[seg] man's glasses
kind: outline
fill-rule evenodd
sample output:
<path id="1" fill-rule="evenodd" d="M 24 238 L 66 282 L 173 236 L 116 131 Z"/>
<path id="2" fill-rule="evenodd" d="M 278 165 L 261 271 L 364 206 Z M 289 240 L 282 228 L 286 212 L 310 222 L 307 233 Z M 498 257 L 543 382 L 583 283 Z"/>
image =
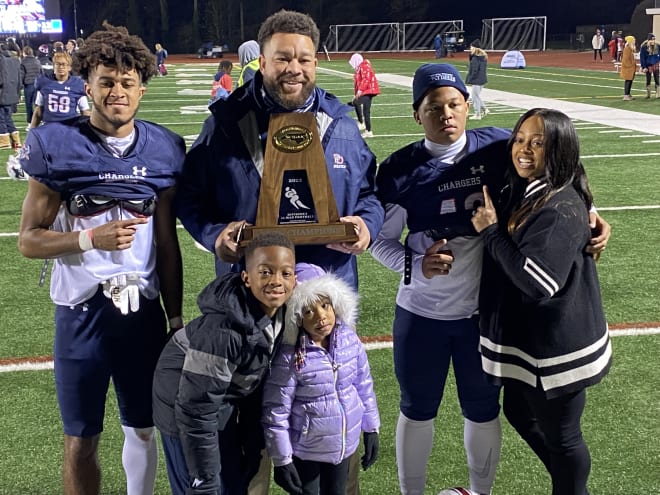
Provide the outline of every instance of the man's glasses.
<path id="1" fill-rule="evenodd" d="M 54 63 L 54 67 L 60 67 L 64 68 L 72 66 L 70 65 L 72 64 L 64 63 Z"/>

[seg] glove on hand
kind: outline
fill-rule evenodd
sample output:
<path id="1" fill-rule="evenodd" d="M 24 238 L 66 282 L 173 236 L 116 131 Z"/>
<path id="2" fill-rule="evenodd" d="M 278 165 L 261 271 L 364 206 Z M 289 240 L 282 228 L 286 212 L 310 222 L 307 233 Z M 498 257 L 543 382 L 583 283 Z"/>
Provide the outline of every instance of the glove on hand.
<path id="1" fill-rule="evenodd" d="M 274 469 L 274 482 L 290 494 L 295 495 L 302 495 L 302 484 L 294 464 L 292 462 L 282 466 L 276 466 Z"/>
<path id="2" fill-rule="evenodd" d="M 379 436 L 377 432 L 364 432 L 363 437 L 363 441 L 365 449 L 365 453 L 361 459 L 361 463 L 363 470 L 367 470 L 378 458 L 379 442 Z"/>
<path id="3" fill-rule="evenodd" d="M 105 296 L 112 300 L 113 304 L 119 309 L 123 315 L 127 315 L 129 311 L 136 312 L 139 310 L 139 301 L 140 297 L 139 286 L 139 276 L 136 274 L 130 274 L 128 275 L 121 275 L 113 278 L 103 283 L 103 292 Z"/>

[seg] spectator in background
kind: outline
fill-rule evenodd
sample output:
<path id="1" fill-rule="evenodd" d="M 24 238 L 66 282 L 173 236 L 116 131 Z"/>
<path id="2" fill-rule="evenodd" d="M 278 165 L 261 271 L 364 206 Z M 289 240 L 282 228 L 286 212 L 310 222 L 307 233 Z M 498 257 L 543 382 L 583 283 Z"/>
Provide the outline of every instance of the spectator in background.
<path id="1" fill-rule="evenodd" d="M 66 42 L 65 47 L 65 51 L 69 56 L 73 57 L 77 49 L 77 44 L 75 39 L 70 39 Z"/>
<path id="2" fill-rule="evenodd" d="M 617 34 L 617 61 L 622 63 L 622 59 L 624 47 L 626 42 L 621 31 L 620 30 Z"/>
<path id="3" fill-rule="evenodd" d="M 474 106 L 472 120 L 479 120 L 487 115 L 489 111 L 482 99 L 480 95 L 483 87 L 487 82 L 487 69 L 488 55 L 481 47 L 480 39 L 475 39 L 470 46 L 470 50 L 468 71 L 465 83 L 472 85 L 472 92 L 471 92 L 473 107 Z"/>
<path id="4" fill-rule="evenodd" d="M 371 109 L 372 99 L 380 93 L 378 81 L 369 60 L 365 59 L 358 53 L 354 53 L 350 58 L 349 63 L 354 70 L 354 96 L 352 103 L 355 109 L 359 123 L 358 126 L 362 132 L 362 138 L 368 138 L 373 137 L 371 122 Z"/>
<path id="5" fill-rule="evenodd" d="M 53 44 L 53 51 L 54 53 L 61 52 L 65 52 L 65 46 L 63 42 L 59 41 L 55 41 Z"/>
<path id="6" fill-rule="evenodd" d="M 611 38 L 608 43 L 608 47 L 612 62 L 617 62 L 617 40 L 618 36 L 616 31 L 612 31 Z"/>
<path id="7" fill-rule="evenodd" d="M 605 41 L 604 37 L 601 32 L 601 30 L 597 28 L 595 33 L 592 39 L 592 47 L 594 51 L 593 56 L 595 62 L 598 55 L 600 58 L 601 63 L 602 61 L 602 51 L 605 45 Z"/>
<path id="8" fill-rule="evenodd" d="M 50 50 L 47 44 L 41 44 L 38 48 L 37 55 L 37 59 L 40 63 L 43 75 L 48 75 L 53 73 L 52 59 L 50 56 Z"/>
<path id="9" fill-rule="evenodd" d="M 52 75 L 39 75 L 35 82 L 36 98 L 35 96 L 34 110 L 30 126 L 36 129 L 42 122 L 61 122 L 70 121 L 81 115 L 90 115 L 90 108 L 85 89 L 85 83 L 80 76 L 72 75 L 72 59 L 66 52 L 56 52 L 53 57 L 54 70 Z"/>
<path id="10" fill-rule="evenodd" d="M 442 38 L 440 34 L 438 32 L 434 38 L 433 45 L 435 54 L 435 58 L 438 59 L 442 57 Z"/>
<path id="11" fill-rule="evenodd" d="M 3 43 L 0 46 L 0 149 L 18 149 L 21 145 L 20 135 L 13 120 L 12 114 L 16 113 L 18 104 L 20 100 L 20 94 L 22 86 L 21 81 L 21 64 L 17 53 L 13 50 L 10 50 L 9 44 Z M 18 47 L 12 42 L 12 48 L 18 49 Z"/>
<path id="12" fill-rule="evenodd" d="M 241 67 L 237 84 L 237 88 L 252 80 L 257 71 L 259 71 L 259 65 L 260 47 L 256 40 L 248 40 L 239 46 L 238 51 L 239 63 Z"/>
<path id="13" fill-rule="evenodd" d="M 224 60 L 219 63 L 217 74 L 215 74 L 211 94 L 211 98 L 209 102 L 209 105 L 218 99 L 224 99 L 228 97 L 233 88 L 233 82 L 231 76 L 233 65 L 229 60 Z"/>
<path id="14" fill-rule="evenodd" d="M 654 33 L 649 33 L 646 40 L 641 44 L 640 51 L 640 65 L 646 77 L 646 97 L 647 99 L 651 98 L 651 77 L 653 77 L 655 85 L 655 97 L 660 99 L 660 83 L 659 79 L 660 65 L 660 52 Z"/>
<path id="15" fill-rule="evenodd" d="M 156 56 L 156 60 L 158 71 L 159 76 L 163 76 L 167 75 L 167 70 L 165 65 L 165 61 L 168 56 L 168 51 L 159 43 L 155 43 Z"/>
<path id="16" fill-rule="evenodd" d="M 34 56 L 34 52 L 30 46 L 25 46 L 23 49 L 23 58 L 21 61 L 21 82 L 23 86 L 25 107 L 26 111 L 26 119 L 29 130 L 33 114 L 33 105 L 35 100 L 36 94 L 35 82 L 37 78 L 41 73 L 41 65 L 38 59 Z"/>
<path id="17" fill-rule="evenodd" d="M 635 99 L 631 94 L 632 85 L 636 72 L 636 61 L 634 56 L 636 49 L 636 38 L 630 35 L 625 37 L 625 45 L 623 49 L 623 53 L 621 59 L 621 69 L 620 76 L 624 81 L 624 93 L 623 100 L 628 101 Z"/>

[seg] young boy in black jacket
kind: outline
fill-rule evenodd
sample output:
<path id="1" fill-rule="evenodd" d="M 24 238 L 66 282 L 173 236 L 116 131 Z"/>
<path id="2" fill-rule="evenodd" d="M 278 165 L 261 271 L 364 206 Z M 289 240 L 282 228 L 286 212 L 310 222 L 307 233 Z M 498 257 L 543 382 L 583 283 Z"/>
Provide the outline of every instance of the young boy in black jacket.
<path id="1" fill-rule="evenodd" d="M 259 466 L 263 437 L 260 421 L 262 383 L 278 345 L 284 326 L 284 305 L 289 298 L 295 285 L 295 263 L 294 246 L 288 238 L 278 234 L 265 234 L 255 238 L 245 250 L 246 269 L 240 273 L 227 274 L 216 279 L 201 292 L 198 302 L 202 315 L 175 333 L 164 348 L 154 375 L 153 398 L 154 421 L 162 436 L 171 488 L 174 495 L 217 494 L 223 488 L 223 493 L 243 494 Z"/>

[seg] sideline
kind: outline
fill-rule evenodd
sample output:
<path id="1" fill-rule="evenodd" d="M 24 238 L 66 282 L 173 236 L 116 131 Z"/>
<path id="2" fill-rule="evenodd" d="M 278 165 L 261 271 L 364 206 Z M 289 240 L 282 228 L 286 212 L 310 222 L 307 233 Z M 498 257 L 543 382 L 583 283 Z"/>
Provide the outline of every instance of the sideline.
<path id="1" fill-rule="evenodd" d="M 0 360 L 0 373 L 22 371 L 33 371 L 52 370 L 54 367 L 53 362 L 50 356 L 43 357 L 21 358 Z M 655 335 L 660 333 L 660 328 L 654 323 L 650 323 L 648 327 L 639 327 L 641 326 L 629 327 L 625 325 L 612 326 L 609 331 L 611 337 L 636 336 Z M 393 345 L 391 334 L 382 336 L 361 338 L 367 351 L 382 349 L 391 349 Z"/>
<path id="2" fill-rule="evenodd" d="M 601 124 L 609 126 L 632 130 L 660 136 L 660 116 L 649 114 L 594 105 L 547 98 L 538 97 L 484 88 L 481 93 L 482 99 L 488 102 L 526 110 L 538 107 L 553 108 L 563 112 L 573 119 Z M 386 84 L 411 90 L 413 77 L 387 73 L 377 74 L 378 81 Z M 319 67 L 316 71 L 352 78 L 352 74 L 341 71 Z"/>

